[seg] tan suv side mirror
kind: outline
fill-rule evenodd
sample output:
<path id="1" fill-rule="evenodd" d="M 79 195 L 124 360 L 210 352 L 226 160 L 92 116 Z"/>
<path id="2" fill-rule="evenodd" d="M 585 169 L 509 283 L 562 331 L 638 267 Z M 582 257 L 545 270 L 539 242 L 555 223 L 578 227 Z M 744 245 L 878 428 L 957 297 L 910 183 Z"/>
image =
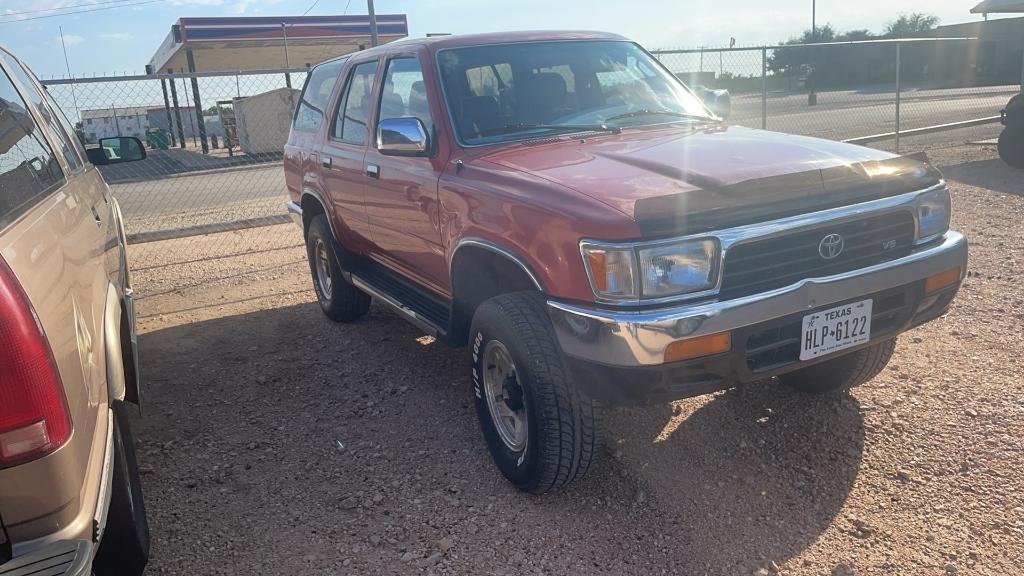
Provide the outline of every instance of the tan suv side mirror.
<path id="1" fill-rule="evenodd" d="M 144 146 L 138 138 L 120 136 L 100 139 L 98 148 L 87 149 L 87 153 L 90 161 L 95 165 L 106 165 L 136 161 L 145 159 L 147 155 Z"/>
<path id="2" fill-rule="evenodd" d="M 382 119 L 378 124 L 377 137 L 377 147 L 381 154 L 399 156 L 429 156 L 429 136 L 423 123 L 420 119 L 412 117 Z"/>

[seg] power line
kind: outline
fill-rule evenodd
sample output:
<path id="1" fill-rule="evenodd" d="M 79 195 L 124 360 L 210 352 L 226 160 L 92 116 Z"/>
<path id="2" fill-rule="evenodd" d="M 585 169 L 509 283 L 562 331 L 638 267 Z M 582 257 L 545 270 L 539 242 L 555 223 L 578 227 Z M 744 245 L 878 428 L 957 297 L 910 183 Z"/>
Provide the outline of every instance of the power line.
<path id="1" fill-rule="evenodd" d="M 307 15 L 312 9 L 316 7 L 319 2 L 319 0 L 314 0 L 314 1 L 310 7 L 305 10 L 302 15 L 303 16 Z"/>
<path id="2" fill-rule="evenodd" d="M 92 6 L 126 2 L 130 0 L 106 0 L 98 2 L 86 2 L 64 6 L 20 11 L 18 12 L 7 12 L 0 15 L 0 17 L 5 17 L 36 13 L 58 11 L 65 10 L 87 6 Z"/>
<path id="3" fill-rule="evenodd" d="M 20 22 L 79 14 L 128 7 L 165 2 L 168 0 L 143 0 L 145 1 L 135 2 L 110 6 L 66 12 L 25 18 L 16 18 L 8 20 L 0 21 L 0 24 L 4 24 L 16 22 Z"/>

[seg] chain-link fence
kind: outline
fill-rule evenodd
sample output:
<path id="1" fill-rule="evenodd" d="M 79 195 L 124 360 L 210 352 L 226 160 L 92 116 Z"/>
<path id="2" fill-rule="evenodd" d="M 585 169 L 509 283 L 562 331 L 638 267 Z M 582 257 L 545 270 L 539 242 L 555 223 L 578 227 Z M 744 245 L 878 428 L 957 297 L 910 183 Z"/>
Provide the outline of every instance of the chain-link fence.
<path id="1" fill-rule="evenodd" d="M 893 151 L 908 152 L 996 137 L 999 129 L 999 112 L 1024 84 L 1024 42 L 1010 42 L 929 38 L 743 48 L 724 48 L 659 51 L 653 52 L 670 70 L 692 86 L 729 90 L 732 104 L 731 122 L 778 131 L 872 145 Z"/>
<path id="2" fill-rule="evenodd" d="M 142 244 L 157 240 L 262 226 L 287 221 L 282 155 L 298 93 L 307 72 L 302 69 L 221 74 L 170 74 L 43 81 L 75 126 L 87 147 L 96 146 L 101 137 L 136 136 L 147 145 L 146 160 L 100 167 L 121 207 L 130 244 Z M 231 236 L 225 236 L 225 252 L 249 251 L 253 246 L 231 246 Z M 277 238 L 264 238 L 269 242 L 278 243 Z"/>
<path id="3" fill-rule="evenodd" d="M 135 251 L 168 250 L 158 240 L 241 230 L 287 222 L 282 152 L 306 69 L 282 69 L 231 73 L 170 74 L 43 81 L 89 146 L 107 136 L 132 135 L 147 143 L 147 160 L 101 168 L 122 208 L 129 237 Z M 733 123 L 779 131 L 856 142 L 904 153 L 997 136 L 999 111 L 1022 86 L 1023 46 L 964 39 L 929 39 L 742 48 L 654 51 L 658 59 L 690 85 L 730 90 Z M 231 255 L 298 245 L 302 240 L 292 227 L 278 226 L 261 233 L 218 234 L 214 242 L 197 239 L 176 243 L 178 264 L 210 258 L 213 252 Z"/>

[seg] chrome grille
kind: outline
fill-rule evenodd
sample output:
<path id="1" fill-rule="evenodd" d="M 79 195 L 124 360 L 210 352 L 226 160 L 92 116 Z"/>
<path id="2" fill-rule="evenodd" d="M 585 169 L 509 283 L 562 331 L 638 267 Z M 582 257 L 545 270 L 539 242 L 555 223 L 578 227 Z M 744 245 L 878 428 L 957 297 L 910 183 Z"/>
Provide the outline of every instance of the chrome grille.
<path id="1" fill-rule="evenodd" d="M 720 299 L 731 299 L 787 286 L 807 278 L 826 276 L 850 271 L 906 256 L 911 252 L 915 238 L 915 223 L 911 211 L 901 210 L 837 223 L 827 224 L 779 236 L 737 244 L 727 251 L 723 266 Z M 843 237 L 843 250 L 836 258 L 824 259 L 818 250 L 824 236 L 837 234 Z"/>

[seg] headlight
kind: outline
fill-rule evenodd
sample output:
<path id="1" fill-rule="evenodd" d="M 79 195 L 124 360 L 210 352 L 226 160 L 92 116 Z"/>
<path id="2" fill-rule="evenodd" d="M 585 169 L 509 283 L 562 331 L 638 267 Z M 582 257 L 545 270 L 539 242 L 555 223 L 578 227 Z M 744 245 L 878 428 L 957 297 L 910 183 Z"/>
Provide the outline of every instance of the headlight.
<path id="1" fill-rule="evenodd" d="M 719 251 L 718 241 L 712 237 L 668 243 L 659 243 L 648 245 L 617 246 L 583 242 L 581 248 L 595 295 L 602 299 L 621 302 L 657 299 L 706 291 L 714 288 L 717 282 Z"/>
<path id="2" fill-rule="evenodd" d="M 711 238 L 638 249 L 643 298 L 658 298 L 708 290 L 714 287 L 717 264 L 717 242 Z"/>
<path id="3" fill-rule="evenodd" d="M 940 189 L 920 195 L 917 199 L 917 209 L 919 226 L 918 241 L 927 241 L 948 231 L 950 219 L 950 196 L 947 189 Z"/>

